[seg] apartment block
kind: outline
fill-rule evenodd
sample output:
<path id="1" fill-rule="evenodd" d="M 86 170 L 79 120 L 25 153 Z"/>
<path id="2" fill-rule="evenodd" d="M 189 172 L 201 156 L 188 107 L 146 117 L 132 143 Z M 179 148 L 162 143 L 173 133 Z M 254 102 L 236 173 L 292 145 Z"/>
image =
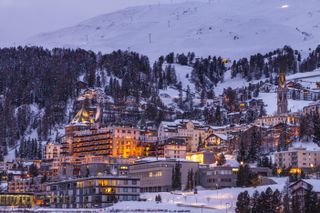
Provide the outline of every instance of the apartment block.
<path id="1" fill-rule="evenodd" d="M 135 201 L 139 199 L 140 193 L 140 182 L 139 178 L 134 177 L 122 176 L 97 176 L 84 178 L 80 178 L 57 182 L 52 183 L 48 184 L 47 189 L 48 194 L 50 198 L 51 207 L 56 208 L 102 208 L 110 206 L 115 202 L 122 201 Z"/>
<path id="2" fill-rule="evenodd" d="M 312 168 L 320 165 L 320 150 L 308 150 L 305 148 L 299 148 L 295 147 L 297 148 L 291 148 L 290 147 L 288 151 L 274 152 L 275 162 L 279 168 L 284 168 L 282 167 L 289 168 L 287 167 L 306 168 Z"/>
<path id="3" fill-rule="evenodd" d="M 181 181 L 182 189 L 184 189 L 187 183 L 187 179 L 188 173 L 191 169 L 195 173 L 198 169 L 198 163 L 196 162 L 186 160 L 176 159 L 161 158 L 149 157 L 150 158 L 145 158 L 138 161 L 134 164 L 129 166 L 129 174 L 136 177 L 140 178 L 141 184 L 141 192 L 155 192 L 170 191 L 172 188 L 172 171 L 175 166 L 180 166 L 181 176 Z"/>

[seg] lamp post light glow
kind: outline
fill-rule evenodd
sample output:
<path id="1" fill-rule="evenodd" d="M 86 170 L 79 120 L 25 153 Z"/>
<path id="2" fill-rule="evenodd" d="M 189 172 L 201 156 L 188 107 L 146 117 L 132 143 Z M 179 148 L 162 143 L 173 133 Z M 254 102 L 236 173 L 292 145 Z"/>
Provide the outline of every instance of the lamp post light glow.
<path id="1" fill-rule="evenodd" d="M 230 203 L 227 202 L 226 205 L 226 213 L 228 213 L 228 209 L 231 207 Z"/>

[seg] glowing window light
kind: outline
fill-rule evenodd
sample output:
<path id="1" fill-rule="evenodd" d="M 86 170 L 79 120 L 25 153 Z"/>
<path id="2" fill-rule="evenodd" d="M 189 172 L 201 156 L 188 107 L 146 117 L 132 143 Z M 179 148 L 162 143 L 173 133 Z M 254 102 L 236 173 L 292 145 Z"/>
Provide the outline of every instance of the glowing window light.
<path id="1" fill-rule="evenodd" d="M 285 4 L 286 5 L 282 5 L 281 8 L 284 9 L 289 7 L 289 5 Z"/>

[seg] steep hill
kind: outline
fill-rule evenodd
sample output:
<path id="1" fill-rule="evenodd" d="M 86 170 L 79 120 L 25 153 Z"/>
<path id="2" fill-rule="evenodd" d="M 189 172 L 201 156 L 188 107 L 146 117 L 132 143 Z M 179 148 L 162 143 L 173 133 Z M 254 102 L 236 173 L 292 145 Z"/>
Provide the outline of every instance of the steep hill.
<path id="1" fill-rule="evenodd" d="M 164 54 L 171 52 L 185 52 L 194 51 L 197 56 L 220 55 L 224 57 L 235 58 L 243 57 L 253 53 L 270 51 L 288 44 L 295 49 L 306 51 L 319 43 L 320 29 L 320 0 L 289 0 L 285 1 L 271 0 L 266 1 L 260 0 L 243 0 L 239 1 L 229 0 L 213 0 L 208 2 L 187 2 L 176 4 L 164 4 L 134 7 L 103 15 L 84 21 L 75 26 L 47 33 L 41 34 L 29 39 L 25 44 L 42 45 L 49 48 L 58 47 L 79 47 L 97 51 L 108 52 L 118 49 L 136 51 L 151 57 L 151 61 Z"/>

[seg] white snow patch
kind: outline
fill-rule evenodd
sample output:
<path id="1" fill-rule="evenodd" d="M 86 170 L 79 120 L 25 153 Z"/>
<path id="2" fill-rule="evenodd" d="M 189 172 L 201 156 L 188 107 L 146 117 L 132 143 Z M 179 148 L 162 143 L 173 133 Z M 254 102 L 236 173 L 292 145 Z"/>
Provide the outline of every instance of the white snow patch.
<path id="1" fill-rule="evenodd" d="M 276 113 L 277 109 L 277 94 L 275 93 L 260 93 L 258 97 L 258 98 L 263 100 L 266 106 L 265 108 L 268 115 L 272 115 L 272 114 Z M 289 99 L 288 102 L 288 110 L 292 112 L 296 112 L 304 110 L 303 109 L 303 107 L 308 106 L 312 101 L 299 100 L 295 100 Z"/>

